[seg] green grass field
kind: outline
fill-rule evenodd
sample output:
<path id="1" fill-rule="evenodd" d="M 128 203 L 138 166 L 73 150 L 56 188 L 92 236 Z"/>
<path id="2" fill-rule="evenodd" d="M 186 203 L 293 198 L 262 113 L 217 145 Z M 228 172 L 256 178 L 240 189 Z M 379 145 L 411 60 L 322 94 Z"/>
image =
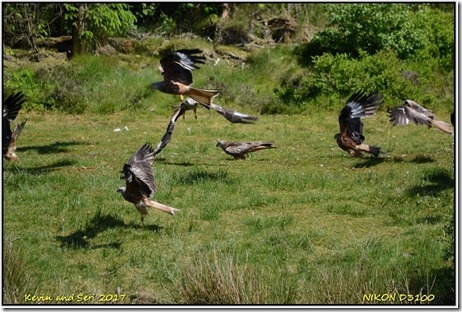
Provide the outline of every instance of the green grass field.
<path id="1" fill-rule="evenodd" d="M 18 119 L 30 118 L 18 142 L 19 162 L 3 164 L 4 303 L 98 303 L 113 301 L 120 303 L 173 304 L 335 304 L 389 303 L 394 304 L 455 304 L 453 260 L 446 255 L 454 254 L 450 226 L 453 222 L 454 206 L 454 137 L 423 126 L 391 127 L 383 106 L 376 116 L 364 120 L 366 142 L 383 148 L 388 153 L 380 159 L 354 159 L 338 148 L 332 136 L 338 132 L 337 114 L 326 112 L 288 116 L 262 116 L 255 125 L 231 124 L 214 112 L 199 109 L 197 121 L 191 113 L 178 120 L 172 140 L 154 162 L 153 167 L 159 191 L 153 199 L 182 210 L 174 216 L 151 210 L 142 227 L 136 208 L 115 191 L 125 183 L 120 179 L 122 166 L 143 143 L 150 142 L 155 146 L 163 135 L 169 120 L 169 109 L 164 107 L 160 114 L 150 109 L 102 115 L 94 114 L 71 115 L 56 113 L 23 113 Z M 235 161 L 214 145 L 219 140 L 272 140 L 278 148 L 254 153 L 247 160 Z M 386 294 L 396 294 L 396 300 L 387 300 Z M 371 294 L 385 300 L 372 300 Z"/>

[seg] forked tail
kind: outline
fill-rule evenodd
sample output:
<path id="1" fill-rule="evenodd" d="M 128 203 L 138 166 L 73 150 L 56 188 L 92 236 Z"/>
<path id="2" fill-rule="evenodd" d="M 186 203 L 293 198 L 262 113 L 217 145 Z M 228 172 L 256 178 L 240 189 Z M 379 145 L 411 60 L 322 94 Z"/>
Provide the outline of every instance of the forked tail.
<path id="1" fill-rule="evenodd" d="M 448 124 L 442 121 L 436 120 L 432 120 L 432 125 L 444 132 L 448 134 L 454 135 L 453 131 L 452 127 Z"/>
<path id="2" fill-rule="evenodd" d="M 176 211 L 180 211 L 181 210 L 162 204 L 152 200 L 148 200 L 150 201 L 148 203 L 150 207 L 157 209 L 170 214 L 173 215 L 174 215 Z"/>
<path id="3" fill-rule="evenodd" d="M 378 157 L 382 152 L 380 147 L 367 145 L 368 144 L 361 144 L 357 146 L 358 149 L 365 152 L 372 154 L 374 157 Z"/>
<path id="4" fill-rule="evenodd" d="M 210 106 L 212 103 L 213 98 L 218 95 L 220 91 L 218 90 L 210 90 L 198 89 L 190 87 L 188 93 L 186 94 L 196 101 L 202 104 L 204 104 Z"/>

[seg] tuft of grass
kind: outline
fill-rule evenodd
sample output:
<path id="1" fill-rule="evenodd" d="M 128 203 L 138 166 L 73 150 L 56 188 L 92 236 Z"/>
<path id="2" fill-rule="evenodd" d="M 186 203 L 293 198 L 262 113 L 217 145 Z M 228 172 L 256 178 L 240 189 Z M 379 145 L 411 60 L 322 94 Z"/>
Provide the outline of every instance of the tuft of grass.
<path id="1" fill-rule="evenodd" d="M 31 268 L 24 259 L 28 258 L 27 254 L 23 249 L 18 247 L 18 244 L 8 237 L 4 237 L 2 242 L 3 246 L 2 278 L 2 300 L 3 304 L 18 304 L 24 302 L 24 296 L 30 294 L 35 294 L 38 283 L 30 272 Z"/>
<path id="2" fill-rule="evenodd" d="M 213 252 L 207 253 L 200 253 L 192 259 L 190 264 L 185 265 L 181 270 L 181 275 L 177 278 L 172 278 L 179 291 L 179 299 L 181 303 L 189 304 L 286 304 L 295 302 L 297 298 L 297 283 L 288 272 L 264 272 L 263 272 L 246 262 L 241 263 L 231 255 L 227 254 Z"/>

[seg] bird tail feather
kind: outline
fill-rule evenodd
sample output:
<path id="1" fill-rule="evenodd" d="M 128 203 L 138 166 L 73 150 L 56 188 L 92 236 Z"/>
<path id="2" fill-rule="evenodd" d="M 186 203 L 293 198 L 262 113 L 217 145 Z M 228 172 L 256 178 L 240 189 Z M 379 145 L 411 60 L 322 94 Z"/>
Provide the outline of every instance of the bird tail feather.
<path id="1" fill-rule="evenodd" d="M 21 123 L 15 126 L 15 127 L 12 134 L 11 141 L 16 141 L 20 134 L 24 126 L 27 121 L 28 120 L 26 120 Z"/>
<path id="2" fill-rule="evenodd" d="M 218 95 L 220 91 L 218 90 L 207 90 L 194 88 L 190 87 L 189 89 L 188 96 L 189 96 L 196 101 L 202 104 L 204 104 L 210 106 L 212 103 L 213 98 Z"/>
<path id="3" fill-rule="evenodd" d="M 174 215 L 176 211 L 180 211 L 181 210 L 162 204 L 152 200 L 148 200 L 150 201 L 148 203 L 151 208 L 154 208 L 170 214 L 173 215 Z"/>
<path id="4" fill-rule="evenodd" d="M 358 149 L 362 151 L 367 152 L 371 154 L 375 157 L 378 157 L 382 152 L 380 147 L 367 145 L 368 144 L 361 144 L 357 146 Z"/>
<path id="5" fill-rule="evenodd" d="M 454 134 L 453 131 L 452 127 L 448 124 L 442 121 L 436 120 L 432 120 L 432 125 L 444 132 L 452 135 Z"/>

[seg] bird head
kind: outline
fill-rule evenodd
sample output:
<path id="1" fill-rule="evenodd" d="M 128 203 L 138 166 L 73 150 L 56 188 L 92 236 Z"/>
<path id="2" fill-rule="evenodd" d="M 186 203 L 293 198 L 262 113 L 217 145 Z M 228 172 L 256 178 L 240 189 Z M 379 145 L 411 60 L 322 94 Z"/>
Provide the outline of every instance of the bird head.
<path id="1" fill-rule="evenodd" d="M 126 189 L 126 187 L 119 187 L 117 190 L 117 192 L 121 193 L 123 195 L 125 193 Z"/>
<path id="2" fill-rule="evenodd" d="M 224 141 L 220 140 L 219 140 L 216 145 L 216 147 L 220 147 L 218 146 L 222 147 L 224 143 Z"/>
<path id="3" fill-rule="evenodd" d="M 334 135 L 334 139 L 338 141 L 339 137 L 340 137 L 340 133 L 338 133 Z"/>

